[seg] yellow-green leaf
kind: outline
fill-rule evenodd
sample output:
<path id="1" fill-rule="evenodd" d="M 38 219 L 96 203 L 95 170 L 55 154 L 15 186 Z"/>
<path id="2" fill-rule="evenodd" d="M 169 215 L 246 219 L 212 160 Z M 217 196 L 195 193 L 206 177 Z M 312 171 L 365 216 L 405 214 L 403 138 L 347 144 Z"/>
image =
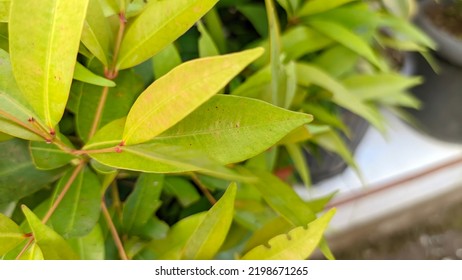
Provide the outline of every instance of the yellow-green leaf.
<path id="1" fill-rule="evenodd" d="M 153 64 L 153 69 L 155 78 L 157 79 L 161 77 L 182 63 L 182 61 L 178 50 L 174 44 L 169 44 L 171 45 L 166 46 L 163 50 L 159 52 L 152 58 Z"/>
<path id="2" fill-rule="evenodd" d="M 136 65 L 150 58 L 184 33 L 197 21 L 213 7 L 218 0 L 177 0 L 173 1 L 151 1 L 141 14 L 135 20 L 128 28 L 121 45 L 119 57 L 116 67 L 118 69 L 125 69 Z"/>
<path id="3" fill-rule="evenodd" d="M 112 81 L 97 75 L 78 62 L 77 62 L 75 66 L 75 69 L 73 78 L 76 80 L 99 86 L 114 87 L 116 84 Z"/>
<path id="4" fill-rule="evenodd" d="M 0 213 L 0 257 L 15 247 L 25 239 L 24 235 L 21 231 L 18 225 L 6 216 Z"/>
<path id="5" fill-rule="evenodd" d="M 302 226 L 295 228 L 286 234 L 282 234 L 275 237 L 268 241 L 268 245 L 260 245 L 251 250 L 240 259 L 246 260 L 303 260 L 309 257 L 314 250 L 318 245 L 329 222 L 335 213 L 335 209 L 331 209 L 321 217 L 314 221 L 308 224 L 306 228 Z"/>
<path id="6" fill-rule="evenodd" d="M 220 200 L 210 209 L 202 222 L 190 237 L 183 251 L 183 259 L 212 259 L 218 251 L 226 237 L 233 219 L 234 209 L 234 203 L 237 187 L 235 183 L 231 183 L 227 190 Z"/>
<path id="7" fill-rule="evenodd" d="M 145 142 L 155 137 L 174 125 L 189 114 L 215 94 L 221 89 L 236 75 L 241 71 L 250 63 L 263 53 L 263 49 L 259 48 L 227 55 L 203 58 L 187 62 L 177 67 L 156 81 L 143 92 L 132 107 L 128 115 L 123 135 L 123 139 L 126 144 L 133 144 Z"/>
<path id="8" fill-rule="evenodd" d="M 38 217 L 29 209 L 23 204 L 22 210 L 33 233 L 36 242 L 42 251 L 44 259 L 51 260 L 70 260 L 78 258 L 66 241 L 58 234 L 50 228 L 42 223 Z"/>
<path id="9" fill-rule="evenodd" d="M 11 4 L 9 27 L 11 61 L 17 82 L 25 97 L 40 118 L 44 120 L 49 129 L 52 130 L 62 117 L 68 97 L 73 75 L 76 58 L 78 51 L 82 28 L 87 8 L 88 0 L 73 1 L 61 0 L 38 1 L 32 0 L 15 0 Z"/>
<path id="10" fill-rule="evenodd" d="M 198 24 L 198 29 L 201 34 L 201 35 L 198 42 L 199 56 L 202 57 L 206 57 L 219 55 L 220 53 L 215 43 L 209 33 L 207 29 L 201 21 L 199 21 Z"/>
<path id="11" fill-rule="evenodd" d="M 89 0 L 88 8 L 87 13 L 83 27 L 81 39 L 82 42 L 88 50 L 106 66 L 108 66 L 108 59 L 111 55 L 110 51 L 113 44 L 113 38 L 111 30 L 108 19 L 104 15 L 103 10 L 101 6 L 100 1 L 96 0 Z"/>
<path id="12" fill-rule="evenodd" d="M 0 0 L 0 22 L 8 22 L 9 17 L 10 5 L 11 1 L 9 0 Z"/>
<path id="13" fill-rule="evenodd" d="M 305 16 L 319 13 L 327 11 L 343 5 L 351 2 L 358 1 L 356 0 L 328 0 L 330 1 L 322 0 L 313 0 L 309 1 L 305 1 L 306 3 L 302 6 L 298 12 L 298 16 Z"/>

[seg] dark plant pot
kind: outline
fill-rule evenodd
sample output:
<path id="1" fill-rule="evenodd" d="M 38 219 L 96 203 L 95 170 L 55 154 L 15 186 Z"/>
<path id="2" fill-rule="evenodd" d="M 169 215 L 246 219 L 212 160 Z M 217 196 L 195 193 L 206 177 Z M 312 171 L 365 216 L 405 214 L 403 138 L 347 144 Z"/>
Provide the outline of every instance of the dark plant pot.
<path id="1" fill-rule="evenodd" d="M 462 68 L 462 38 L 457 37 L 434 22 L 426 12 L 440 10 L 444 5 L 448 5 L 455 2 L 452 0 L 444 0 L 437 3 L 432 0 L 424 0 L 420 5 L 420 11 L 416 18 L 416 24 L 418 25 L 437 43 L 437 54 L 444 59 Z M 440 17 L 440 21 L 444 19 L 444 17 Z"/>
<path id="2" fill-rule="evenodd" d="M 422 106 L 421 110 L 408 110 L 413 115 L 424 132 L 438 139 L 445 141 L 461 143 L 462 139 L 462 68 L 449 63 L 441 59 L 435 58 L 440 68 L 440 72 L 436 74 L 425 59 L 417 54 L 416 67 L 417 75 L 424 77 L 424 83 L 416 87 L 412 91 L 422 102 Z"/>
<path id="3" fill-rule="evenodd" d="M 318 182 L 343 172 L 347 168 L 347 163 L 338 155 L 332 152 L 327 151 L 323 149 L 320 149 L 316 156 L 306 153 L 306 156 L 310 170 L 312 183 L 314 184 Z M 349 129 L 351 133 L 351 137 L 349 138 L 342 133 L 340 135 L 351 152 L 353 153 L 359 145 L 369 126 L 368 122 L 362 118 L 348 111 L 344 110 L 342 112 L 342 120 Z"/>
<path id="4" fill-rule="evenodd" d="M 421 26 L 427 33 L 431 37 L 437 42 L 438 48 L 435 59 L 440 69 L 438 73 L 433 70 L 425 59 L 419 55 L 416 55 L 416 74 L 424 77 L 424 83 L 416 87 L 412 90 L 416 97 L 420 99 L 423 105 L 421 110 L 408 110 L 416 119 L 423 131 L 432 136 L 440 140 L 459 143 L 462 142 L 462 101 L 462 40 L 441 29 L 428 18 L 426 13 L 426 9 L 430 9 L 436 4 L 432 1 L 424 1 L 421 6 L 421 10 L 417 18 L 417 24 Z"/>

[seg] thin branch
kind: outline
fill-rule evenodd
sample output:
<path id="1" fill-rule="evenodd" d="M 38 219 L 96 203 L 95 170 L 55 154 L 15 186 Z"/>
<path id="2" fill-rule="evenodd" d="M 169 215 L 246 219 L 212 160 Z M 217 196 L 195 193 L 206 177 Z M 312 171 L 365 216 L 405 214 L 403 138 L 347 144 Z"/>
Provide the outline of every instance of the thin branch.
<path id="1" fill-rule="evenodd" d="M 102 114 L 107 98 L 109 89 L 108 87 L 104 87 L 102 93 L 101 97 L 99 101 L 97 109 L 88 137 L 90 139 L 96 132 L 101 120 Z"/>
<path id="2" fill-rule="evenodd" d="M 191 177 L 193 181 L 199 188 L 204 194 L 211 204 L 214 205 L 217 201 L 212 195 L 205 185 L 203 185 L 203 184 L 194 172 L 192 172 L 191 175 Z"/>
<path id="3" fill-rule="evenodd" d="M 24 246 L 20 253 L 17 255 L 16 260 L 19 260 L 23 255 L 29 248 L 32 244 L 35 238 L 33 237 L 35 236 L 30 236 L 29 239 L 28 243 Z"/>
<path id="4" fill-rule="evenodd" d="M 112 152 L 118 153 L 122 152 L 122 147 L 120 144 L 114 147 L 100 149 L 88 150 L 76 150 L 72 151 L 72 154 L 75 155 L 86 155 L 90 154 L 109 153 L 114 153 Z"/>
<path id="5" fill-rule="evenodd" d="M 16 124 L 45 139 L 45 140 L 49 140 L 49 138 L 47 134 L 45 134 L 41 131 L 25 123 L 13 116 L 8 113 L 1 110 L 0 111 L 0 115 L 7 119 L 8 120 Z M 30 119 L 29 122 L 33 120 L 34 119 Z"/>
<path id="6" fill-rule="evenodd" d="M 63 199 L 65 195 L 68 191 L 80 172 L 82 170 L 86 163 L 85 161 L 81 161 L 79 165 L 75 168 L 69 179 L 66 183 L 63 189 L 55 201 L 46 214 L 42 220 L 42 224 L 46 224 L 52 215 Z"/>
<path id="7" fill-rule="evenodd" d="M 110 230 L 116 246 L 118 250 L 120 256 L 122 260 L 128 260 L 126 253 L 121 240 L 119 236 L 116 228 L 113 222 L 104 200 L 101 203 L 101 207 L 103 214 L 103 215 Z"/>

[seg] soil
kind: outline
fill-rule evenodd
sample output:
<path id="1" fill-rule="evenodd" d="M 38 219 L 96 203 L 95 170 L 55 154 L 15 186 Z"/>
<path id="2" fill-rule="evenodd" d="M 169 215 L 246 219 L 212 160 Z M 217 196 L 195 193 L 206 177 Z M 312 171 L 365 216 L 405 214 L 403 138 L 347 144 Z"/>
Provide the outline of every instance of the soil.
<path id="1" fill-rule="evenodd" d="M 384 219 L 339 235 L 327 239 L 337 259 L 374 260 L 430 260 L 447 259 L 462 260 L 462 189 L 457 192 L 448 194 L 404 211 L 399 212 Z"/>
<path id="2" fill-rule="evenodd" d="M 428 16 L 436 25 L 440 27 L 444 30 L 462 39 L 462 1 L 455 1 L 455 3 L 450 4 L 446 4 L 430 5 L 428 9 L 425 11 Z"/>

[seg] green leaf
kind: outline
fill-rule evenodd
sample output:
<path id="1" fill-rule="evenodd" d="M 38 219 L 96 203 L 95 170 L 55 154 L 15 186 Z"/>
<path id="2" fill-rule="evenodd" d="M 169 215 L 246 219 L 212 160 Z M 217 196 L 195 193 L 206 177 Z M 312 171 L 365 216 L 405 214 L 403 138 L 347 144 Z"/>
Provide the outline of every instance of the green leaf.
<path id="1" fill-rule="evenodd" d="M 76 157 L 69 153 L 65 152 L 55 145 L 52 145 L 42 141 L 40 142 L 30 142 L 29 147 L 30 153 L 35 166 L 39 169 L 44 170 L 49 170 L 58 168 L 66 165 Z M 70 147 L 74 147 L 71 143 L 65 136 L 59 137 L 64 143 Z"/>
<path id="2" fill-rule="evenodd" d="M 158 240 L 152 240 L 147 247 L 156 254 L 156 259 L 179 260 L 182 254 L 183 248 L 197 228 L 204 220 L 207 214 L 205 211 L 201 213 L 195 214 L 182 219 L 172 226 L 166 238 Z"/>
<path id="3" fill-rule="evenodd" d="M 282 67 L 281 58 L 281 45 L 280 30 L 279 21 L 277 17 L 274 5 L 273 0 L 265 0 L 265 3 L 267 15 L 269 30 L 270 52 L 271 81 L 272 102 L 271 103 L 277 106 L 283 106 L 285 99 L 285 92 L 282 88 L 282 85 L 284 74 Z"/>
<path id="4" fill-rule="evenodd" d="M 350 91 L 361 99 L 366 100 L 375 100 L 410 88 L 422 83 L 422 78 L 418 77 L 408 77 L 394 73 L 380 73 L 372 75 L 368 74 L 350 76 L 342 81 L 342 82 Z"/>
<path id="5" fill-rule="evenodd" d="M 218 251 L 226 237 L 233 219 L 234 207 L 234 203 L 237 187 L 235 183 L 231 183 L 224 195 L 220 199 L 207 213 L 204 219 L 195 230 L 189 239 L 184 249 L 182 256 L 183 259 L 212 259 Z"/>
<path id="6" fill-rule="evenodd" d="M 173 146 L 162 143 L 152 143 L 129 146 L 118 146 L 121 140 L 125 119 L 120 119 L 110 123 L 97 132 L 90 142 L 83 148 L 87 150 L 107 148 L 114 147 L 114 152 L 100 153 L 91 153 L 91 157 L 103 164 L 117 168 L 152 173 L 173 173 L 195 171 L 231 180 L 246 181 L 252 180 L 252 177 L 240 175 L 225 167 L 221 164 L 210 158 L 202 152 L 193 150 L 188 147 Z M 120 151 L 116 153 L 116 148 Z"/>
<path id="7" fill-rule="evenodd" d="M 164 182 L 164 175 L 143 173 L 138 178 L 134 190 L 127 199 L 123 209 L 123 223 L 125 231 L 130 234 L 139 234 L 143 228 L 159 207 L 161 202 L 160 199 L 160 195 L 162 191 Z"/>
<path id="8" fill-rule="evenodd" d="M 304 16 L 320 13 L 330 10 L 348 3 L 358 1 L 356 0 L 331 0 L 327 1 L 323 0 L 312 0 L 310 1 L 306 1 L 306 2 L 300 9 L 297 14 L 299 17 Z"/>
<path id="9" fill-rule="evenodd" d="M 112 81 L 97 75 L 92 72 L 84 66 L 77 62 L 75 66 L 74 74 L 73 78 L 76 80 L 95 85 L 101 86 L 112 87 L 116 86 L 116 84 Z"/>
<path id="10" fill-rule="evenodd" d="M 125 69 L 136 65 L 150 58 L 184 33 L 216 4 L 217 0 L 177 0 L 173 1 L 151 1 L 144 10 L 127 29 L 120 48 L 120 52 L 116 67 L 118 69 Z"/>
<path id="11" fill-rule="evenodd" d="M 4 49 L 2 50 L 7 51 L 9 50 L 8 29 L 8 24 L 0 22 L 0 49 Z"/>
<path id="12" fill-rule="evenodd" d="M 97 176 L 88 168 L 86 168 L 78 174 L 61 202 L 53 214 L 50 220 L 54 230 L 67 239 L 74 237 L 81 237 L 89 234 L 97 223 L 100 215 L 101 189 L 101 185 Z M 61 178 L 57 186 L 51 202 L 52 205 L 70 179 L 74 170 L 70 170 Z"/>
<path id="13" fill-rule="evenodd" d="M 311 186 L 311 180 L 309 171 L 309 167 L 301 146 L 297 144 L 286 144 L 286 147 L 297 171 L 305 186 L 307 187 Z"/>
<path id="14" fill-rule="evenodd" d="M 224 26 L 222 21 L 218 13 L 216 8 L 212 8 L 204 17 L 204 21 L 210 33 L 210 35 L 213 40 L 218 48 L 220 53 L 226 53 L 227 48 L 226 35 L 224 31 Z"/>
<path id="15" fill-rule="evenodd" d="M 204 25 L 201 21 L 199 21 L 197 27 L 198 25 L 198 29 L 201 34 L 198 44 L 199 54 L 200 57 L 206 57 L 219 55 L 220 53 L 218 49 L 210 35 L 208 31 Z"/>
<path id="16" fill-rule="evenodd" d="M 263 50 L 259 48 L 255 49 L 227 55 L 198 59 L 184 63 L 173 70 L 156 81 L 143 92 L 132 107 L 128 115 L 123 135 L 123 139 L 126 144 L 133 144 L 145 142 L 153 138 L 174 125 L 198 107 L 225 86 L 228 82 L 251 62 L 261 55 Z"/>
<path id="17" fill-rule="evenodd" d="M 279 235 L 268 241 L 268 246 L 262 245 L 256 247 L 250 251 L 241 258 L 243 260 L 303 260 L 309 257 L 319 243 L 330 220 L 335 213 L 335 209 L 332 209 L 320 218 L 308 224 L 307 229 L 303 226 L 298 227 L 285 234 Z"/>
<path id="18" fill-rule="evenodd" d="M 310 125 L 310 128 L 313 132 L 313 136 L 310 140 L 325 149 L 329 151 L 335 152 L 336 154 L 340 155 L 343 160 L 357 172 L 360 177 L 361 177 L 360 171 L 354 158 L 351 152 L 348 147 L 345 143 L 343 139 L 339 136 L 335 130 L 328 126 L 318 126 Z M 321 132 L 316 132 L 319 128 Z"/>
<path id="19" fill-rule="evenodd" d="M 0 154 L 2 155 L 0 158 L 0 204 L 15 201 L 27 196 L 37 191 L 49 183 L 53 182 L 61 176 L 63 169 L 58 169 L 50 171 L 41 171 L 36 169 L 29 153 L 27 142 L 18 139 L 0 142 Z"/>
<path id="20" fill-rule="evenodd" d="M 359 36 L 353 32 L 341 25 L 332 21 L 328 21 L 323 19 L 308 20 L 308 24 L 315 28 L 315 29 L 338 42 L 346 47 L 359 54 L 365 58 L 381 70 L 386 70 L 386 66 L 382 63 L 374 52 L 369 43 Z"/>
<path id="21" fill-rule="evenodd" d="M 0 0 L 0 22 L 8 22 L 9 18 L 10 9 L 11 1 L 9 0 Z"/>
<path id="22" fill-rule="evenodd" d="M 270 147 L 291 131 L 312 120 L 312 116 L 305 114 L 288 111 L 258 100 L 241 97 L 224 95 L 216 95 L 176 125 L 145 145 L 152 145 L 161 143 L 189 148 L 200 151 L 223 164 L 227 164 L 242 161 L 257 155 Z"/>
<path id="23" fill-rule="evenodd" d="M 314 220 L 315 216 L 313 212 L 309 207 L 297 194 L 291 187 L 283 182 L 277 177 L 268 172 L 257 170 L 250 171 L 259 178 L 258 182 L 250 185 L 254 187 L 258 190 L 264 199 L 270 206 L 274 210 L 295 226 L 305 225 L 310 221 Z M 241 168 L 240 170 L 245 174 L 249 172 L 249 170 L 245 170 Z"/>
<path id="24" fill-rule="evenodd" d="M 141 77 L 132 71 L 121 71 L 115 81 L 118 87 L 110 88 L 107 93 L 107 98 L 103 101 L 103 88 L 96 86 L 85 84 L 80 88 L 81 92 L 76 119 L 76 123 L 78 135 L 85 141 L 88 141 L 90 135 L 93 131 L 94 119 L 98 110 L 100 103 L 105 102 L 102 105 L 101 118 L 96 128 L 100 128 L 112 121 L 118 119 L 127 115 L 132 105 L 144 87 Z"/>
<path id="25" fill-rule="evenodd" d="M 0 75 L 3 79 L 0 79 L 0 131 L 1 131 L 19 138 L 38 141 L 43 140 L 42 138 L 27 128 L 30 126 L 29 119 L 34 118 L 37 123 L 43 124 L 37 116 L 32 111 L 27 104 L 27 103 L 23 98 L 14 78 L 11 67 L 9 55 L 6 51 L 0 49 Z M 12 118 L 14 118 L 18 123 L 12 121 Z"/>
<path id="26" fill-rule="evenodd" d="M 258 230 L 254 231 L 252 235 L 247 242 L 242 252 L 247 252 L 255 247 L 263 244 L 267 244 L 269 240 L 278 235 L 286 233 L 295 227 L 292 224 L 282 217 L 276 217 L 265 224 L 260 228 Z"/>
<path id="27" fill-rule="evenodd" d="M 198 201 L 201 197 L 194 185 L 189 181 L 180 177 L 170 177 L 170 176 L 166 178 L 165 185 L 165 190 L 174 195 L 178 200 L 181 206 L 186 207 Z"/>
<path id="28" fill-rule="evenodd" d="M 81 33 L 87 8 L 88 0 L 77 1 L 55 0 L 37 2 L 33 0 L 14 0 L 11 5 L 9 27 L 11 63 L 16 80 L 25 97 L 40 118 L 44 120 L 49 129 L 52 130 L 62 117 L 68 97 L 74 71 L 75 61 L 78 51 Z"/>
<path id="29" fill-rule="evenodd" d="M 74 250 L 80 257 L 80 259 L 85 260 L 104 260 L 105 256 L 105 249 L 104 238 L 102 232 L 101 227 L 97 224 L 89 234 L 85 236 L 78 238 L 74 238 L 67 240 L 67 241 Z"/>
<path id="30" fill-rule="evenodd" d="M 100 1 L 96 0 L 89 0 L 88 8 L 87 13 L 83 27 L 81 39 L 82 42 L 88 50 L 106 66 L 109 66 L 109 62 L 108 60 L 111 54 L 110 52 L 113 45 L 113 38 L 109 22 L 105 16 L 103 10 L 101 6 Z"/>
<path id="31" fill-rule="evenodd" d="M 21 257 L 20 260 L 44 260 L 44 257 L 42 251 L 38 245 L 34 242 L 26 251 Z"/>
<path id="32" fill-rule="evenodd" d="M 22 210 L 26 218 L 33 233 L 34 238 L 37 244 L 41 248 L 44 259 L 49 260 L 72 260 L 78 258 L 66 241 L 58 234 L 50 228 L 42 223 L 33 212 L 24 205 L 23 204 Z"/>
<path id="33" fill-rule="evenodd" d="M 163 76 L 182 63 L 180 55 L 175 45 L 174 44 L 170 44 L 163 49 L 159 52 L 152 58 L 153 62 L 154 75 L 157 79 Z"/>
<path id="34" fill-rule="evenodd" d="M 333 95 L 332 101 L 364 118 L 380 130 L 384 132 L 384 125 L 381 117 L 377 110 L 367 104 L 363 103 L 361 99 L 350 92 L 349 92 L 347 88 L 337 80 L 315 66 L 305 63 L 298 63 L 296 66 L 298 81 L 299 85 L 308 86 L 314 84 L 330 91 Z"/>
<path id="35" fill-rule="evenodd" d="M 0 213 L 0 256 L 5 254 L 22 242 L 25 238 L 24 234 L 20 230 L 19 226 L 6 216 Z"/>

